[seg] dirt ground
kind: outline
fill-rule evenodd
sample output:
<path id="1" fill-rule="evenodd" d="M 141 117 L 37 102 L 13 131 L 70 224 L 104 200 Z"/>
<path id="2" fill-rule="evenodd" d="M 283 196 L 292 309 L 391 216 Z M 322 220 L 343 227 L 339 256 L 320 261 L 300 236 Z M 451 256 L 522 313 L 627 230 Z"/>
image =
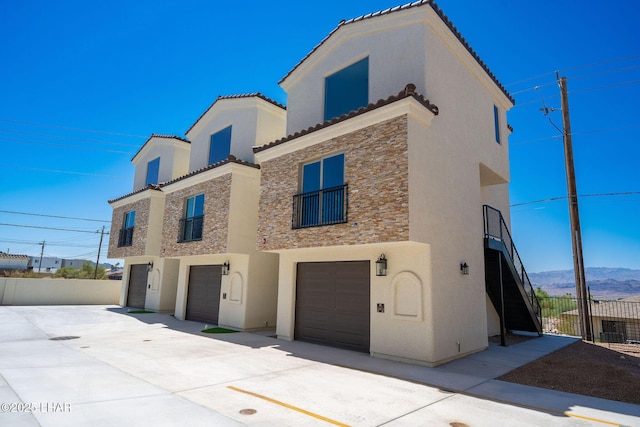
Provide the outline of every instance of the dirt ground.
<path id="1" fill-rule="evenodd" d="M 579 341 L 570 345 L 497 378 L 498 380 L 585 395 L 635 404 L 640 404 L 640 344 L 594 344 L 590 342 Z M 521 340 L 512 335 L 507 341 L 509 345 L 517 345 Z"/>

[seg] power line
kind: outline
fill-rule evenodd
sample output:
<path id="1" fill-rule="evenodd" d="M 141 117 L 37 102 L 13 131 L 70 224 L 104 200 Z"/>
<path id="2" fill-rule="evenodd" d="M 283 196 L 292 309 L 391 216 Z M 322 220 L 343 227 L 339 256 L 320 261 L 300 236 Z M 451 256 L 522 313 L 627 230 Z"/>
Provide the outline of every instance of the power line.
<path id="1" fill-rule="evenodd" d="M 604 71 L 599 73 L 579 76 L 572 77 L 567 79 L 568 80 L 577 80 L 586 78 L 597 77 L 604 75 L 609 74 L 626 71 L 640 68 L 640 64 L 636 66 L 628 67 L 611 70 Z"/>
<path id="2" fill-rule="evenodd" d="M 605 197 L 618 196 L 635 195 L 639 195 L 640 191 L 633 191 L 629 192 L 621 192 L 605 193 L 589 194 L 579 195 L 578 198 L 587 197 Z M 557 197 L 554 197 L 532 201 L 525 202 L 513 204 L 509 205 L 512 207 L 534 204 L 543 203 L 560 200 L 566 200 L 569 196 L 561 196 Z"/>
<path id="3" fill-rule="evenodd" d="M 41 214 L 10 211 L 0 210 L 0 213 L 16 214 L 21 215 L 35 216 L 44 217 L 64 219 L 68 219 L 86 221 L 109 223 L 112 221 L 83 218 L 75 217 L 60 216 Z"/>
<path id="4" fill-rule="evenodd" d="M 49 227 L 29 225 L 12 224 L 4 223 L 0 223 L 0 226 L 9 226 L 25 228 L 38 229 L 43 229 L 59 231 L 76 232 L 80 233 L 84 233 L 99 234 L 101 231 L 91 231 L 71 229 L 61 228 Z M 105 232 L 105 234 L 109 234 L 109 232 Z"/>
<path id="5" fill-rule="evenodd" d="M 41 145 L 57 147 L 66 148 L 94 151 L 110 153 L 123 154 L 130 155 L 135 151 L 122 151 L 105 149 L 88 146 L 78 146 L 70 145 L 58 144 L 47 142 L 38 142 L 19 139 L 10 138 L 6 138 L 0 137 L 0 140 L 3 140 L 15 142 L 36 145 Z"/>
<path id="6" fill-rule="evenodd" d="M 610 60 L 600 61 L 595 63 L 587 64 L 565 69 L 559 70 L 558 71 L 563 73 L 580 69 L 603 65 L 611 63 L 624 61 L 636 59 L 640 58 L 640 55 L 635 55 L 633 56 L 623 57 Z M 555 75 L 556 71 L 553 71 L 531 77 L 518 81 L 510 83 L 504 86 L 507 87 L 515 85 L 551 75 Z"/>
<path id="7" fill-rule="evenodd" d="M 93 248 L 97 245 L 85 245 L 71 244 L 51 243 L 47 240 L 47 246 L 65 247 L 76 248 Z M 17 240 L 8 239 L 4 240 L 0 240 L 0 242 L 5 243 L 13 244 L 30 245 L 40 245 L 41 242 L 22 240 Z"/>
<path id="8" fill-rule="evenodd" d="M 604 86 L 589 88 L 584 89 L 572 90 L 570 93 L 572 94 L 591 91 L 598 90 L 606 89 L 614 87 L 626 86 L 640 83 L 640 80 L 633 80 L 635 81 L 631 81 L 614 84 Z"/>
<path id="9" fill-rule="evenodd" d="M 640 68 L 640 64 L 636 66 L 626 67 L 603 71 L 603 72 L 585 75 L 572 77 L 567 78 L 567 81 L 581 80 L 582 79 L 597 77 L 609 74 L 632 70 Z M 511 92 L 512 96 L 518 95 L 542 88 L 548 86 L 556 84 L 556 81 L 551 81 L 541 84 L 537 85 L 514 92 Z"/>
<path id="10" fill-rule="evenodd" d="M 639 124 L 638 125 L 630 126 L 614 128 L 602 129 L 597 129 L 585 131 L 577 132 L 572 132 L 572 135 L 582 135 L 598 133 L 604 133 L 618 131 L 634 129 L 640 128 Z M 518 145 L 530 143 L 557 139 L 561 139 L 563 137 L 560 135 L 556 135 L 552 136 L 520 141 L 515 141 L 508 143 L 511 145 Z"/>
<path id="11" fill-rule="evenodd" d="M 58 125 L 54 125 L 39 123 L 23 121 L 8 119 L 0 119 L 0 122 L 3 122 L 19 124 L 33 126 L 46 127 L 51 128 L 68 130 L 100 134 L 130 137 L 145 139 L 149 137 L 144 136 L 122 133 L 108 131 L 89 129 L 77 128 Z"/>
<path id="12" fill-rule="evenodd" d="M 121 176 L 108 175 L 91 173 L 70 171 L 53 170 L 37 168 L 31 168 L 27 167 L 15 166 L 4 165 L 0 164 L 1 167 L 17 169 L 29 170 L 41 172 L 53 173 L 57 173 L 77 175 L 95 176 L 113 178 L 121 179 L 125 179 L 127 177 Z"/>
<path id="13" fill-rule="evenodd" d="M 61 139 L 73 141 L 95 143 L 105 145 L 113 145 L 118 146 L 129 147 L 136 150 L 139 146 L 139 144 L 128 144 L 95 140 L 91 139 L 69 137 L 65 136 L 57 135 L 45 134 L 29 132 L 7 129 L 0 129 L 0 132 L 9 133 L 47 138 L 56 139 Z"/>
<path id="14" fill-rule="evenodd" d="M 513 96 L 528 92 L 533 90 L 537 90 L 543 87 L 554 85 L 557 83 L 554 80 L 553 82 L 543 83 L 545 84 L 538 85 L 525 89 L 515 92 L 511 93 Z"/>

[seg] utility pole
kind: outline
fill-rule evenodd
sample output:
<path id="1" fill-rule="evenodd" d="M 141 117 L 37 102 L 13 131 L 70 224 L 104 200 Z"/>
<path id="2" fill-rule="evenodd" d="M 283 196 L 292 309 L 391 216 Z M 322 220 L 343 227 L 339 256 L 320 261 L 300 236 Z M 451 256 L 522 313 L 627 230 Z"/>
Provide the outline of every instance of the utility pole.
<path id="1" fill-rule="evenodd" d="M 97 275 L 99 264 L 99 263 L 101 248 L 102 243 L 104 234 L 105 226 L 102 226 L 101 234 L 100 239 L 98 252 L 97 257 L 96 265 L 94 275 L 94 280 L 97 279 Z"/>
<path id="2" fill-rule="evenodd" d="M 572 137 L 570 121 L 568 96 L 567 89 L 566 77 L 560 77 L 556 71 L 557 80 L 560 88 L 562 116 L 563 116 L 563 136 L 568 195 L 571 229 L 575 278 L 578 303 L 578 311 L 581 328 L 582 340 L 593 340 L 593 334 L 590 320 L 588 295 L 583 261 L 582 242 L 580 222 L 578 206 L 578 201 L 572 144 Z"/>
<path id="3" fill-rule="evenodd" d="M 42 241 L 41 246 L 42 246 L 40 258 L 39 260 L 38 273 L 40 273 L 41 269 L 42 262 L 43 258 L 43 254 L 45 245 L 45 241 L 43 239 L 43 243 Z"/>

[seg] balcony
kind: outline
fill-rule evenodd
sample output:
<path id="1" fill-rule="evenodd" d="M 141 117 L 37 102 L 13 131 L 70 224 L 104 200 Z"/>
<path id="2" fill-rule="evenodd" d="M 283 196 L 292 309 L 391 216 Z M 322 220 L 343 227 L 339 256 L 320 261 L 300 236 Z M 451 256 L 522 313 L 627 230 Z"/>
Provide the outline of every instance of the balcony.
<path id="1" fill-rule="evenodd" d="M 292 229 L 296 229 L 328 225 L 343 223 L 348 222 L 347 215 L 347 184 L 344 185 L 326 189 L 294 195 L 293 204 Z"/>
<path id="2" fill-rule="evenodd" d="M 119 230 L 118 248 L 119 247 L 123 247 L 132 246 L 132 242 L 134 227 L 129 227 L 131 228 L 123 228 Z"/>
<path id="3" fill-rule="evenodd" d="M 178 243 L 189 242 L 194 241 L 198 241 L 202 240 L 202 236 L 203 224 L 204 216 L 197 216 L 195 217 L 184 218 L 180 220 L 180 230 L 178 239 Z"/>

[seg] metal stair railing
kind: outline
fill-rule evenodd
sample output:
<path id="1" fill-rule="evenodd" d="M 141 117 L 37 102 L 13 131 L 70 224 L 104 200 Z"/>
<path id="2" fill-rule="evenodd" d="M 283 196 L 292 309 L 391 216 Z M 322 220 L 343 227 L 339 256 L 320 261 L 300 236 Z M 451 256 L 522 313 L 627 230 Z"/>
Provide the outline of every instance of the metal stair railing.
<path id="1" fill-rule="evenodd" d="M 542 324 L 541 308 L 538 300 L 520 257 L 514 244 L 508 228 L 500 211 L 488 205 L 484 205 L 484 220 L 485 238 L 502 242 L 518 276 L 519 284 L 523 289 L 534 311 L 540 325 Z"/>

